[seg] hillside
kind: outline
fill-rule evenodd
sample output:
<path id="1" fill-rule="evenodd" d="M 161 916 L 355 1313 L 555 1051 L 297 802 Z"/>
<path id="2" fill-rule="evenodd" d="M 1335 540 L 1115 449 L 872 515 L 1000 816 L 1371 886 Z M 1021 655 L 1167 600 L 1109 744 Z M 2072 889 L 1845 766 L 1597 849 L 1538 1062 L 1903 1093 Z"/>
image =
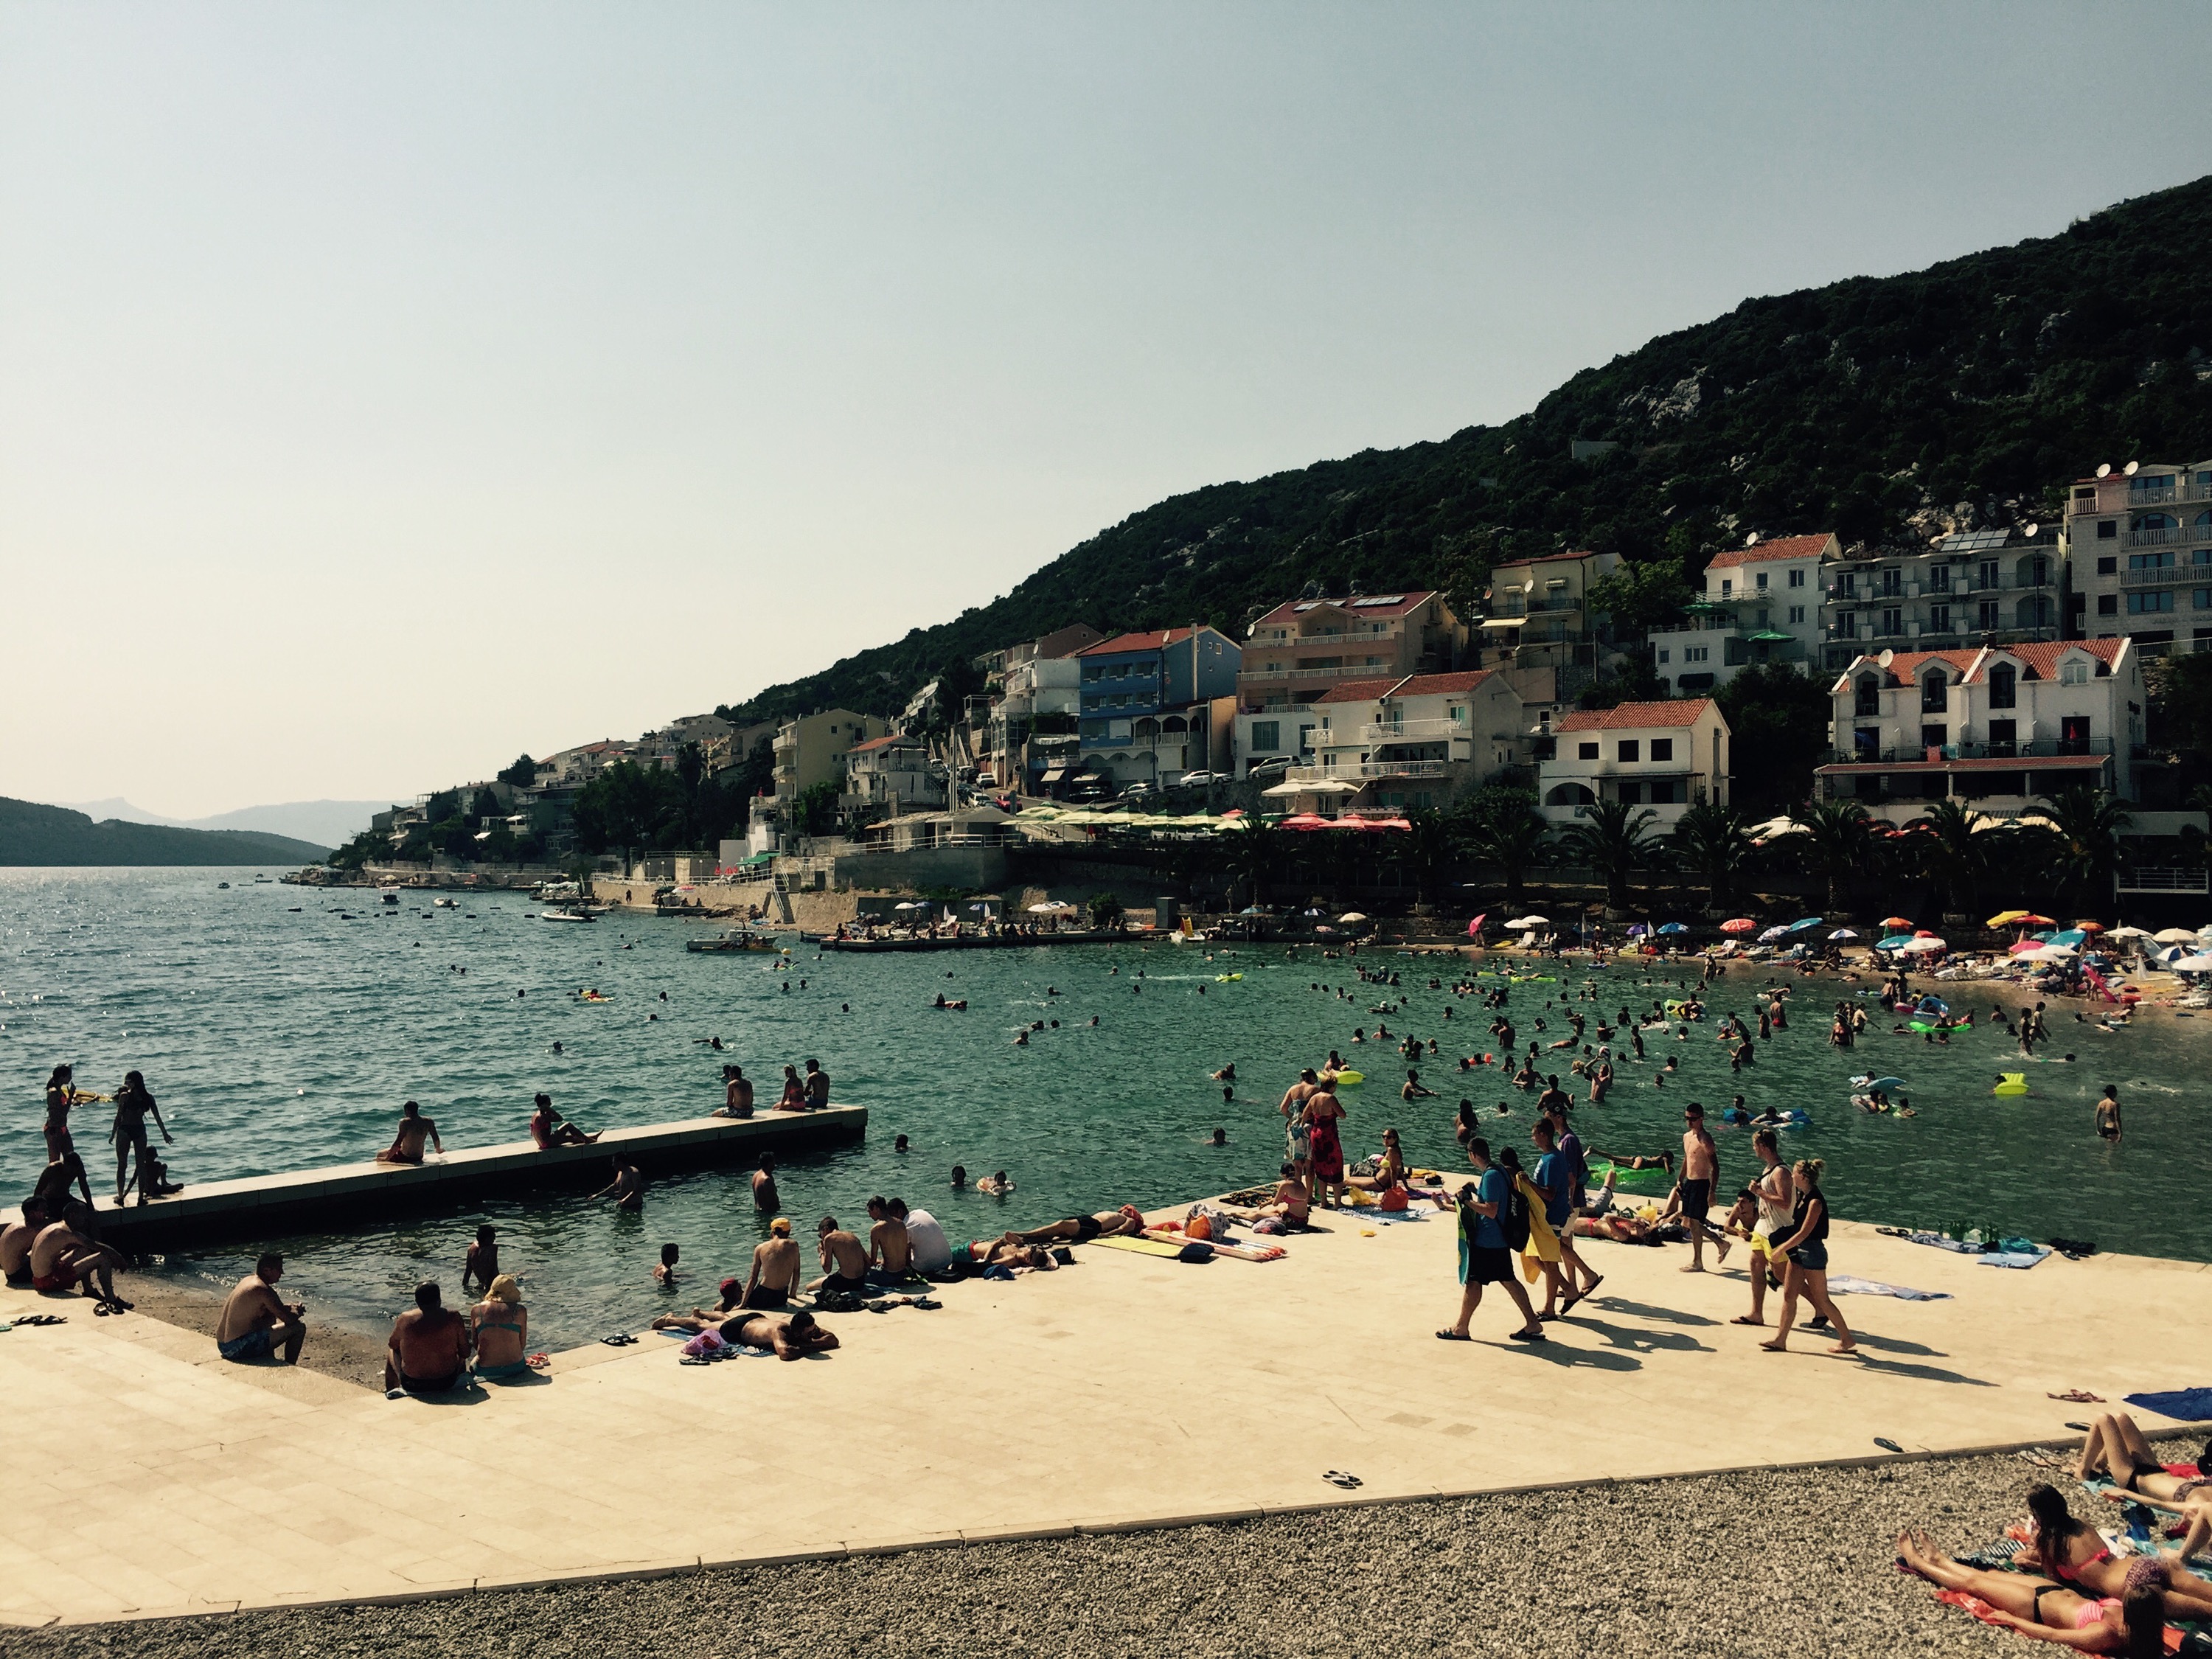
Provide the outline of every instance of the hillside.
<path id="1" fill-rule="evenodd" d="M 2052 518 L 2064 483 L 2105 460 L 2199 459 L 2212 447 L 2212 178 L 2110 208 L 2054 236 L 1973 254 L 1917 272 L 1761 298 L 1578 374 L 1516 421 L 1394 451 L 1370 451 L 1255 481 L 1212 485 L 1149 507 L 1053 561 L 1001 599 L 792 683 L 766 688 L 726 711 L 748 722 L 835 704 L 892 713 L 943 665 L 1080 620 L 1109 630 L 1208 621 L 1238 635 L 1259 610 L 1313 583 L 1326 592 L 1437 586 L 1468 605 L 1498 558 L 1573 545 L 1675 562 L 1693 577 L 1713 551 L 1762 535 L 1836 529 L 1847 544 L 1911 537 L 1973 524 Z M 1572 440 L 1613 440 L 1622 447 L 1600 461 L 1571 461 Z"/>
<path id="2" fill-rule="evenodd" d="M 327 849 L 287 837 L 256 832 L 197 830 L 109 820 L 97 823 L 81 812 L 0 797 L 0 866 L 298 866 L 321 859 Z"/>

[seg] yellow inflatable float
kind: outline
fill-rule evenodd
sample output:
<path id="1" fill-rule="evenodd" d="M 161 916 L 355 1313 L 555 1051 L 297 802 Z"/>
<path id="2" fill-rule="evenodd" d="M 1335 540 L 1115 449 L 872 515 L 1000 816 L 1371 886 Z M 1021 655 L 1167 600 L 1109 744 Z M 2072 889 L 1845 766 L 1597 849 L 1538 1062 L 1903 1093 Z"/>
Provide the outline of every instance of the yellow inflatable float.
<path id="1" fill-rule="evenodd" d="M 2011 1073 L 2000 1074 L 2000 1079 L 1992 1090 L 1993 1095 L 2002 1097 L 2026 1096 L 2029 1091 L 2024 1073 Z"/>

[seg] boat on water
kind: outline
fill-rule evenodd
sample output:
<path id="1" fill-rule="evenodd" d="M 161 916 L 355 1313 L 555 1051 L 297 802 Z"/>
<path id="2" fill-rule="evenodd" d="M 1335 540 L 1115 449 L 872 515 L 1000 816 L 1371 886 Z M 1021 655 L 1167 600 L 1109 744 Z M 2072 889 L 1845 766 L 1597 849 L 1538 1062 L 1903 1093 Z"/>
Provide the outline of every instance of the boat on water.
<path id="1" fill-rule="evenodd" d="M 453 908 L 458 907 L 458 901 L 449 896 L 440 896 L 433 899 L 432 902 L 434 907 Z"/>
<path id="2" fill-rule="evenodd" d="M 564 906 L 558 908 L 544 912 L 541 918 L 550 922 L 585 923 L 595 922 L 599 918 L 592 911 L 580 906 Z"/>
<path id="3" fill-rule="evenodd" d="M 395 886 L 387 885 L 379 889 L 379 896 L 383 903 L 389 906 L 397 906 L 400 902 L 399 890 Z"/>
<path id="4" fill-rule="evenodd" d="M 741 928 L 713 936 L 696 937 L 685 940 L 686 951 L 707 953 L 732 952 L 774 952 L 782 949 L 773 936 Z"/>
<path id="5" fill-rule="evenodd" d="M 536 901 L 550 903 L 563 903 L 581 899 L 582 896 L 581 885 L 574 880 L 541 881 L 530 890 L 530 896 Z"/>

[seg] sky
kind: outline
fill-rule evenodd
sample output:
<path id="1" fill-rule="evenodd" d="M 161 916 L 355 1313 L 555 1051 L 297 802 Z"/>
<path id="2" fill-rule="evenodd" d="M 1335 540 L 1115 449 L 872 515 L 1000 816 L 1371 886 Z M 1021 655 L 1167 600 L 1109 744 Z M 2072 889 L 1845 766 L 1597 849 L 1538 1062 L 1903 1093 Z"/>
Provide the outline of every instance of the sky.
<path id="1" fill-rule="evenodd" d="M 2182 6 L 1006 4 L 222 4 L 0 0 L 0 796 L 131 801 L 183 818 L 277 800 L 413 795 L 584 740 L 631 736 L 986 603 L 1069 547 L 1165 495 L 1510 418 L 1576 370 L 1760 295 L 1918 265 L 2027 235 L 2212 169 L 2212 143 L 2157 69 L 2202 46 L 2202 10 Z"/>

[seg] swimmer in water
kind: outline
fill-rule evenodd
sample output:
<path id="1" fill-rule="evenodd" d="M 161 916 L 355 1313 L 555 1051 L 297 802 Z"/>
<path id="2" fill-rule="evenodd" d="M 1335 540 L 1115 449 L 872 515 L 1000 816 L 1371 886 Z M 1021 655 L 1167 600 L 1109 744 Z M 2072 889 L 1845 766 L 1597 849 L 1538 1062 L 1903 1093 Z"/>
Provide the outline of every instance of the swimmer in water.
<path id="1" fill-rule="evenodd" d="M 1016 1186 L 1002 1170 L 975 1182 L 975 1189 L 981 1193 L 1001 1196 L 1013 1193 Z"/>

